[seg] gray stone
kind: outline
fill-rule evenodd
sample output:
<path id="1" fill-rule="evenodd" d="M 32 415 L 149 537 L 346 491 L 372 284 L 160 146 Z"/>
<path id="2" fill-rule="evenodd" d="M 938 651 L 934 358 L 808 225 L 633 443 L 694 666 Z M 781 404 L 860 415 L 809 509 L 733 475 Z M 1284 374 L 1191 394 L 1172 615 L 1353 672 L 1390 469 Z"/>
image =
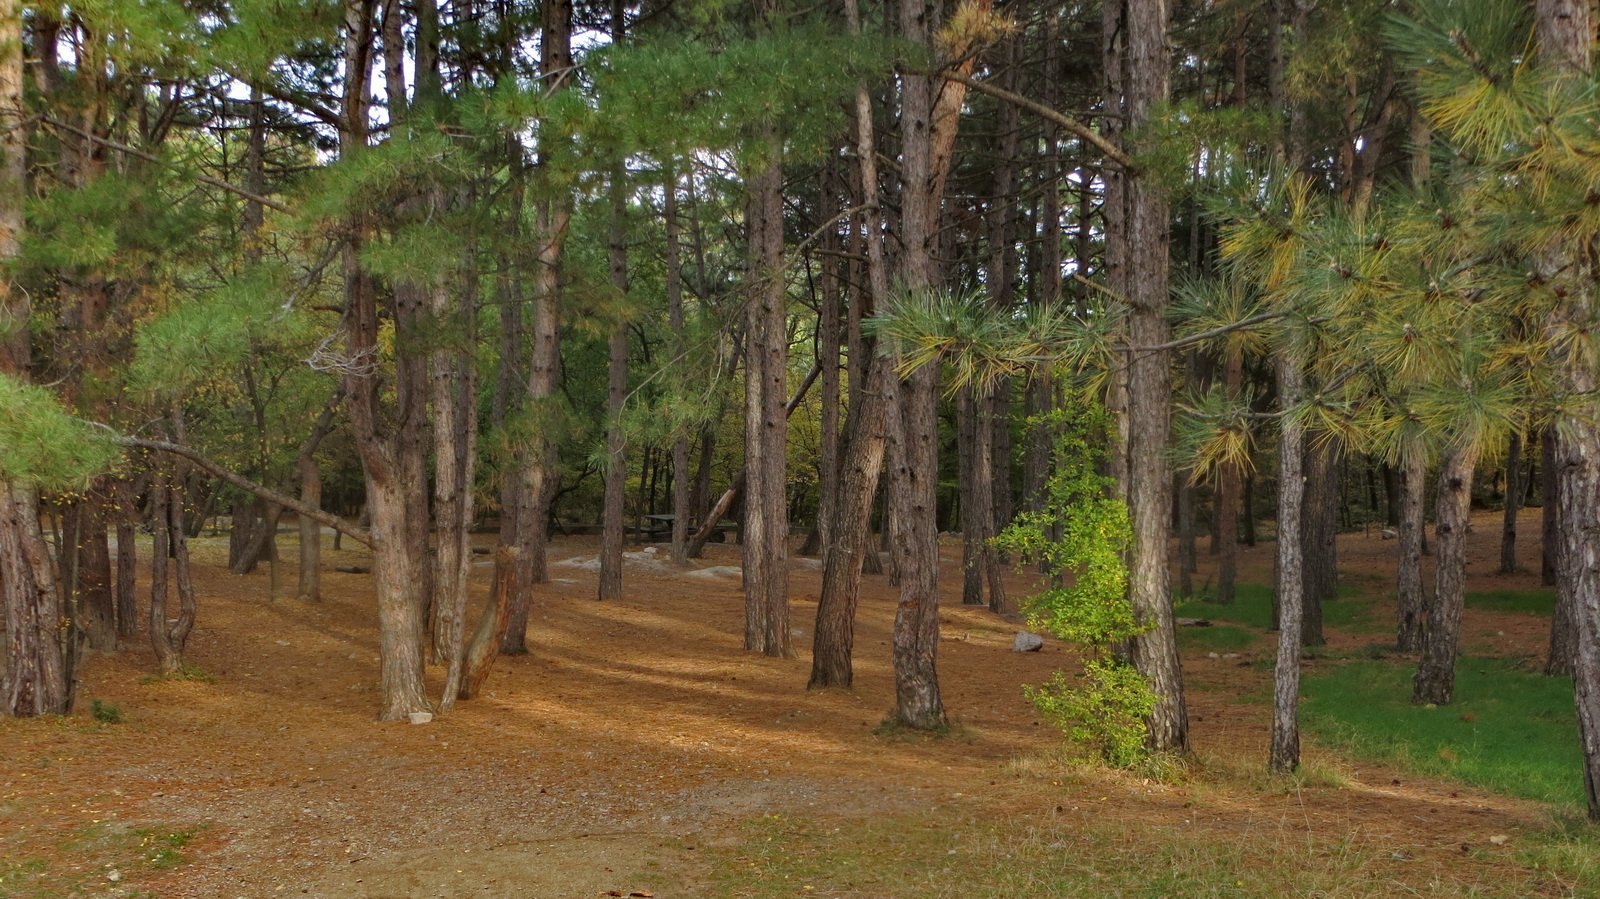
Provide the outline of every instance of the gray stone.
<path id="1" fill-rule="evenodd" d="M 1026 631 L 1018 633 L 1014 640 L 1012 649 L 1016 652 L 1037 652 L 1043 648 L 1044 640 L 1042 636 Z"/>

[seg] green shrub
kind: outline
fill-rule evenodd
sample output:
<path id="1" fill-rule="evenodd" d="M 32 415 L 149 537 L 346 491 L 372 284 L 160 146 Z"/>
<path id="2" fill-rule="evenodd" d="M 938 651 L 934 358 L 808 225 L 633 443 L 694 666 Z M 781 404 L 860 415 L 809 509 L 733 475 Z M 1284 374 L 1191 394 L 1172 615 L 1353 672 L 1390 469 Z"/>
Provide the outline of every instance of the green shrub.
<path id="1" fill-rule="evenodd" d="M 122 720 L 120 707 L 113 703 L 103 702 L 98 699 L 93 699 L 91 705 L 91 713 L 94 720 L 107 724 L 120 724 Z"/>
<path id="2" fill-rule="evenodd" d="M 1024 688 L 1029 699 L 1070 738 L 1092 745 L 1110 765 L 1133 768 L 1149 758 L 1147 718 L 1154 706 L 1154 694 L 1136 670 L 1113 652 L 1113 648 L 1147 629 L 1136 617 L 1127 595 L 1126 551 L 1132 540 L 1126 504 L 1114 498 L 1111 479 L 1100 473 L 1112 435 L 1108 413 L 1087 399 L 1032 422 L 1033 426 L 1048 428 L 1054 436 L 1054 472 L 1048 482 L 1045 501 L 1039 510 L 1022 513 L 995 542 L 1022 564 L 1042 565 L 1053 577 L 1054 585 L 1023 601 L 1028 624 L 1081 647 L 1086 657 L 1084 673 L 1075 684 L 1058 672 L 1045 685 Z"/>

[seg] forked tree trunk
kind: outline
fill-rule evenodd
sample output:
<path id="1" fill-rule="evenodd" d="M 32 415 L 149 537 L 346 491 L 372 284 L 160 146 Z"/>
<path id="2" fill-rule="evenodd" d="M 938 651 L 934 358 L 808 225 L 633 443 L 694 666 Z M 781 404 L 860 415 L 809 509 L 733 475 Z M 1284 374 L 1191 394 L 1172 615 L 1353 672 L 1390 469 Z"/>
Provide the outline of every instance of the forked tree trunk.
<path id="1" fill-rule="evenodd" d="M 1425 525 L 1424 482 L 1426 475 L 1426 463 L 1420 446 L 1408 449 L 1400 464 L 1398 479 L 1399 508 L 1397 534 L 1397 649 L 1402 652 L 1417 652 L 1423 649 L 1427 607 L 1422 574 L 1422 536 Z"/>
<path id="2" fill-rule="evenodd" d="M 465 648 L 463 669 L 458 698 L 468 700 L 480 695 L 510 621 L 510 593 L 515 581 L 517 547 L 503 545 L 497 550 L 494 585 L 490 597 L 471 639 Z"/>
<path id="3" fill-rule="evenodd" d="M 1476 448 L 1457 448 L 1448 452 L 1441 465 L 1436 504 L 1437 568 L 1433 601 L 1429 606 L 1423 655 L 1414 679 L 1413 703 L 1447 705 L 1453 698 L 1456 659 L 1459 649 L 1466 563 L 1465 547 L 1470 516 L 1471 487 L 1477 455 Z"/>
<path id="4" fill-rule="evenodd" d="M 873 360 L 866 375 L 866 382 L 858 387 L 850 420 L 835 522 L 830 525 L 831 541 L 824 546 L 822 579 L 813 644 L 813 664 L 808 688 L 850 687 L 853 682 L 852 652 L 855 616 L 865 554 L 878 552 L 871 539 L 871 516 L 885 450 L 887 399 L 895 386 L 887 360 Z"/>
<path id="5" fill-rule="evenodd" d="M 1302 374 L 1299 360 L 1285 350 L 1277 358 L 1279 401 L 1282 412 L 1279 463 L 1278 533 L 1275 595 L 1280 609 L 1274 688 L 1274 710 L 1268 770 L 1282 774 L 1296 770 L 1300 759 L 1298 714 L 1301 645 L 1302 604 L 1305 592 L 1301 524 L 1306 508 L 1304 501 L 1306 478 L 1302 470 L 1304 430 L 1288 413 L 1300 399 Z"/>
<path id="6" fill-rule="evenodd" d="M 39 524 L 37 495 L 30 489 L 14 482 L 0 482 L 0 593 L 4 602 L 7 662 L 0 711 L 18 717 L 68 713 L 72 703 L 72 674 L 68 651 L 69 631 L 61 626 L 65 610 L 57 589 L 48 547 Z M 4 9 L 0 7 L 0 21 L 4 21 Z"/>
<path id="7" fill-rule="evenodd" d="M 864 86 L 858 84 L 854 96 L 856 180 L 864 209 L 859 227 L 853 227 L 853 241 L 862 251 L 867 281 L 852 305 L 849 333 L 852 386 L 836 503 L 832 505 L 822 557 L 823 572 L 813 644 L 813 665 L 807 688 L 850 687 L 853 682 L 852 656 L 855 614 L 861 580 L 867 561 L 878 562 L 877 550 L 872 540 L 871 520 L 886 446 L 886 420 L 895 384 L 887 361 L 875 357 L 875 343 L 861 335 L 860 320 L 876 309 L 888 290 L 888 276 L 883 250 L 876 153 L 870 96 Z M 850 34 L 861 35 L 858 0 L 844 0 Z"/>

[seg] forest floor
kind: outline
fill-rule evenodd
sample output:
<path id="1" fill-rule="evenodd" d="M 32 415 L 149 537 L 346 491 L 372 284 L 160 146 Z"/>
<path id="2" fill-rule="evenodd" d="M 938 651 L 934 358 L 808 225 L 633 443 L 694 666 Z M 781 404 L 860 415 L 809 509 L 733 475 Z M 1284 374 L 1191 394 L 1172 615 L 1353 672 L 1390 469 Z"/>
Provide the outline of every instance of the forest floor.
<path id="1" fill-rule="evenodd" d="M 1273 637 L 1263 635 L 1235 653 L 1184 652 L 1194 759 L 1159 776 L 1122 773 L 1068 761 L 1061 737 L 1021 695 L 1073 658 L 1053 639 L 1037 654 L 1011 651 L 1018 624 L 959 603 L 959 542 L 946 538 L 939 673 L 953 732 L 934 739 L 879 728 L 894 699 L 889 643 L 895 591 L 869 575 L 860 603 L 854 691 L 806 692 L 819 565 L 799 557 L 790 564 L 794 658 L 768 659 L 744 652 L 737 546 L 714 544 L 691 572 L 641 554 L 627 567 L 623 601 L 595 602 L 595 572 L 575 563 L 594 556 L 593 539 L 558 540 L 550 553 L 552 582 L 536 594 L 527 656 L 498 660 L 483 697 L 421 726 L 379 723 L 374 603 L 368 576 L 327 572 L 323 603 L 269 599 L 269 576 L 231 577 L 222 564 L 224 538 L 197 540 L 199 617 L 187 654 L 192 676 L 161 681 L 145 641 L 85 661 L 74 715 L 54 720 L 0 720 L 0 896 L 375 897 L 1250 895 L 1567 895 L 1597 889 L 1536 865 L 1526 850 L 1554 830 L 1563 811 L 1385 767 L 1346 760 L 1308 739 L 1300 777 L 1265 776 Z M 1546 623 L 1529 615 L 1468 611 L 1463 644 L 1510 656 L 1543 654 Z M 1373 531 L 1339 538 L 1344 578 L 1376 596 L 1388 596 L 1396 547 Z M 1470 540 L 1470 589 L 1530 589 L 1538 574 L 1496 577 L 1499 527 L 1486 513 Z M 1269 583 L 1272 543 L 1243 550 L 1242 581 Z M 1387 638 L 1371 633 L 1332 633 L 1324 658 Z M 359 563 L 361 552 L 325 552 L 326 565 Z M 475 595 L 488 591 L 487 562 L 476 570 Z M 1392 621 L 1392 602 L 1379 598 L 1375 621 Z M 1524 537 L 1521 558 L 1536 568 L 1538 550 Z M 1197 584 L 1209 583 L 1212 561 L 1203 552 Z M 1520 533 L 1538 535 L 1536 512 Z"/>

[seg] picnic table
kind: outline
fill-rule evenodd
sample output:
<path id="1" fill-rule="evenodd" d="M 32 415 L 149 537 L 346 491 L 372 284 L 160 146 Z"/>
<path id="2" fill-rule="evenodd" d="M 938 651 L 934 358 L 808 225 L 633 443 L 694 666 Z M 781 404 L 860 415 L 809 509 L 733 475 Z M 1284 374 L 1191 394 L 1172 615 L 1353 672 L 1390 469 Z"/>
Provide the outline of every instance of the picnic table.
<path id="1" fill-rule="evenodd" d="M 670 537 L 673 525 L 677 516 L 673 514 L 653 514 L 644 516 L 650 524 L 640 531 L 648 534 L 653 538 Z M 738 523 L 730 519 L 722 519 L 716 523 L 710 538 L 712 542 L 725 542 L 727 533 L 737 528 Z M 689 530 L 691 534 L 699 528 L 700 524 L 691 519 Z"/>

